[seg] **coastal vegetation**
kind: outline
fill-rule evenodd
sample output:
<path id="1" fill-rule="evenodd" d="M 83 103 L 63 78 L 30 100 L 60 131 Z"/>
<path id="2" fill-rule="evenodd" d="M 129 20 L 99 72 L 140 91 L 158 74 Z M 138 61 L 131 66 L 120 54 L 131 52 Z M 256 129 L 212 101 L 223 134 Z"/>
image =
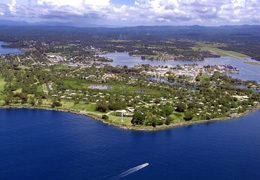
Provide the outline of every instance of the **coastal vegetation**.
<path id="1" fill-rule="evenodd" d="M 7 47 L 15 47 L 25 50 L 25 54 L 9 55 L 1 55 L 0 60 L 0 107 L 22 107 L 51 109 L 74 112 L 90 116 L 116 126 L 138 129 L 166 128 L 178 124 L 192 123 L 217 119 L 224 119 L 236 117 L 258 107 L 260 99 L 260 94 L 255 90 L 260 89 L 260 84 L 255 81 L 244 81 L 227 76 L 228 73 L 239 73 L 239 69 L 230 65 L 214 65 L 200 66 L 195 64 L 191 65 L 177 65 L 177 67 L 141 65 L 130 67 L 126 65 L 113 67 L 108 62 L 114 61 L 102 55 L 108 52 L 128 52 L 132 56 L 139 56 L 143 59 L 156 60 L 177 60 L 202 61 L 207 57 L 219 57 L 225 54 L 232 57 L 245 58 L 248 54 L 238 50 L 230 51 L 230 41 L 222 39 L 217 42 L 210 38 L 201 37 L 200 41 L 194 37 L 170 34 L 167 30 L 168 37 L 154 30 L 153 36 L 145 30 L 140 30 L 140 34 L 133 34 L 127 31 L 127 36 L 117 33 L 121 31 L 125 34 L 125 30 L 115 30 L 108 29 L 103 32 L 88 30 L 84 31 L 69 28 L 60 33 L 60 29 L 48 29 L 42 34 L 36 29 L 33 34 L 29 34 L 22 28 L 20 34 L 5 31 L 9 27 L 0 27 L 0 34 L 2 39 L 10 43 Z M 242 42 L 241 38 L 237 42 Z"/>
<path id="2" fill-rule="evenodd" d="M 253 86 L 259 89 L 259 84 L 254 81 L 243 81 L 231 78 L 226 75 L 216 71 L 212 74 L 207 74 L 215 68 L 210 66 L 198 67 L 195 65 L 183 66 L 179 66 L 175 68 L 159 67 L 155 67 L 147 65 L 136 66 L 131 68 L 122 66 L 113 67 L 107 64 L 97 63 L 88 63 L 83 66 L 74 66 L 64 64 L 60 66 L 56 64 L 35 64 L 38 60 L 27 62 L 26 55 L 10 55 L 1 57 L 1 66 L 0 71 L 1 75 L 0 88 L 1 93 L 0 100 L 2 107 L 24 107 L 54 109 L 84 114 L 104 121 L 111 124 L 128 128 L 142 129 L 144 127 L 148 127 L 152 128 L 171 125 L 188 122 L 234 117 L 240 114 L 257 107 L 260 99 L 260 94 L 251 90 L 234 87 L 232 84 Z M 148 79 L 153 76 L 148 72 L 167 69 L 164 78 L 170 80 L 164 82 Z M 198 71 L 197 68 L 202 68 L 204 73 L 197 73 L 194 77 L 177 74 L 185 69 L 190 70 Z M 96 88 L 91 88 L 94 84 Z M 20 62 L 17 61 L 19 56 Z"/>
<path id="3" fill-rule="evenodd" d="M 260 65 L 260 62 L 253 62 L 248 61 L 244 62 L 252 65 Z"/>

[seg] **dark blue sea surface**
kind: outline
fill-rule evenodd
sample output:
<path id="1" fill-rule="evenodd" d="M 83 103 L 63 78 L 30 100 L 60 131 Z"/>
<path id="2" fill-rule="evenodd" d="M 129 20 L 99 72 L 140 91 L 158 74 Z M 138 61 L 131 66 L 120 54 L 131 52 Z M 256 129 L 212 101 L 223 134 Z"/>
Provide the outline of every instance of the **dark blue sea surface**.
<path id="1" fill-rule="evenodd" d="M 260 110 L 243 117 L 231 120 L 192 125 L 153 132 L 140 132 L 116 128 L 84 116 L 61 112 L 42 110 L 18 109 L 1 109 L 0 114 L 0 180 L 95 180 L 112 179 L 157 180 L 161 179 L 172 180 L 256 180 L 260 179 Z M 145 167 L 144 163 L 150 163 Z"/>
<path id="2" fill-rule="evenodd" d="M 22 54 L 25 52 L 23 51 L 22 51 L 17 48 L 5 48 L 1 46 L 4 45 L 8 45 L 8 44 L 1 41 L 0 42 L 0 55 L 11 54 Z"/>

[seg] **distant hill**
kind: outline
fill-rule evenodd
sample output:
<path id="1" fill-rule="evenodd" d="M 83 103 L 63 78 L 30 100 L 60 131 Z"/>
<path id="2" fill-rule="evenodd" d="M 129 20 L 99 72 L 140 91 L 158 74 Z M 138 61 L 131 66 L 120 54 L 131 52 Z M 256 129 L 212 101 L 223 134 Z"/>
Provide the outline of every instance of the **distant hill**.
<path id="1" fill-rule="evenodd" d="M 31 39 L 42 41 L 44 38 L 46 42 L 64 40 L 62 41 L 92 42 L 98 42 L 102 43 L 103 40 L 139 40 L 147 44 L 151 42 L 158 42 L 167 41 L 170 39 L 179 39 L 189 41 L 194 44 L 197 41 L 215 42 L 220 43 L 225 43 L 227 47 L 221 47 L 221 49 L 238 52 L 245 54 L 255 59 L 260 61 L 260 55 L 259 51 L 260 47 L 260 26 L 254 25 L 232 26 L 213 26 L 209 27 L 201 26 L 149 26 L 127 27 L 114 28 L 89 26 L 90 27 L 73 27 L 71 23 L 48 22 L 31 23 L 20 21 L 22 22 L 0 20 L 0 40 L 7 42 L 14 42 Z"/>
<path id="2" fill-rule="evenodd" d="M 72 26 L 72 24 L 70 23 L 54 22 L 52 21 L 44 21 L 40 22 L 32 23 L 29 25 L 38 26 L 60 26 L 58 27 L 67 26 Z"/>
<path id="3" fill-rule="evenodd" d="M 13 21 L 0 19 L 0 25 L 4 25 L 15 26 L 23 26 L 30 25 L 25 21 Z"/>
<path id="4" fill-rule="evenodd" d="M 72 26 L 72 24 L 70 23 L 55 22 L 51 21 L 46 21 L 31 23 L 29 23 L 25 21 L 16 21 L 6 20 L 0 19 L 0 25 L 13 26 L 57 26 L 61 27 L 66 26 Z"/>

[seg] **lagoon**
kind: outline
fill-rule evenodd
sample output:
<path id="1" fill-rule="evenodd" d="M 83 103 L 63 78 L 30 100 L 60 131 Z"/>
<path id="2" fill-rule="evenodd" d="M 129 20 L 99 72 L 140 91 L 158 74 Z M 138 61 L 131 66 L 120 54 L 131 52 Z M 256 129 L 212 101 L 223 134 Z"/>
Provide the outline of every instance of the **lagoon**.
<path id="1" fill-rule="evenodd" d="M 23 51 L 22 51 L 17 48 L 5 48 L 1 46 L 3 45 L 7 45 L 9 44 L 2 42 L 4 41 L 0 41 L 0 55 L 13 54 L 22 54 L 25 52 Z"/>
<path id="2" fill-rule="evenodd" d="M 258 82 L 260 82 L 260 70 L 259 66 L 246 63 L 244 63 L 245 61 L 256 62 L 258 61 L 253 60 L 249 59 L 251 58 L 247 58 L 247 60 L 240 60 L 230 57 L 211 58 L 207 58 L 203 61 L 179 61 L 169 60 L 165 61 L 155 60 L 143 60 L 139 57 L 135 57 L 129 56 L 128 52 L 117 52 L 113 53 L 108 53 L 102 56 L 104 56 L 113 59 L 113 62 L 109 63 L 110 64 L 114 66 L 120 65 L 121 66 L 128 65 L 126 66 L 133 67 L 134 65 L 143 64 L 149 64 L 155 66 L 174 66 L 188 64 L 210 65 L 226 65 L 230 64 L 236 67 L 241 72 L 238 74 L 230 74 L 228 75 L 234 78 L 238 78 L 244 80 L 254 80 Z"/>

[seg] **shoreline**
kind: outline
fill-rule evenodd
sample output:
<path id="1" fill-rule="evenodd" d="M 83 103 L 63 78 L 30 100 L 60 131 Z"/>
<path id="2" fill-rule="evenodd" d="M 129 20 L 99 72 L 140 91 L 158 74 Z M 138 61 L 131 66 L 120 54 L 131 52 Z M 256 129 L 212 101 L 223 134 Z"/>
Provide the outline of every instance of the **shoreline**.
<path id="1" fill-rule="evenodd" d="M 209 120 L 190 121 L 184 122 L 175 123 L 168 125 L 163 125 L 154 127 L 150 126 L 126 126 L 109 122 L 104 120 L 101 118 L 96 117 L 92 115 L 91 116 L 91 112 L 81 111 L 72 110 L 66 109 L 60 109 L 54 108 L 43 107 L 19 106 L 0 106 L 0 109 L 30 109 L 47 110 L 52 111 L 65 112 L 80 115 L 88 117 L 101 122 L 108 125 L 113 126 L 118 128 L 127 130 L 144 131 L 154 131 L 170 129 L 175 127 L 191 125 L 196 124 L 212 122 L 229 120 L 239 118 L 244 116 L 250 113 L 260 109 L 260 105 L 258 105 L 258 106 L 246 111 L 246 112 L 236 115 L 238 116 L 230 117 L 225 117 L 217 118 Z"/>
<path id="2" fill-rule="evenodd" d="M 16 52 L 4 54 L 0 54 L 0 56 L 3 55 L 15 55 L 24 54 L 26 51 L 21 50 L 20 48 L 10 47 L 3 47 L 3 45 L 6 45 L 7 46 L 11 44 L 0 40 L 0 44 L 0 48 L 7 49 L 16 49 L 20 52 Z M 1 43 L 2 41 L 3 43 L 2 45 Z"/>

